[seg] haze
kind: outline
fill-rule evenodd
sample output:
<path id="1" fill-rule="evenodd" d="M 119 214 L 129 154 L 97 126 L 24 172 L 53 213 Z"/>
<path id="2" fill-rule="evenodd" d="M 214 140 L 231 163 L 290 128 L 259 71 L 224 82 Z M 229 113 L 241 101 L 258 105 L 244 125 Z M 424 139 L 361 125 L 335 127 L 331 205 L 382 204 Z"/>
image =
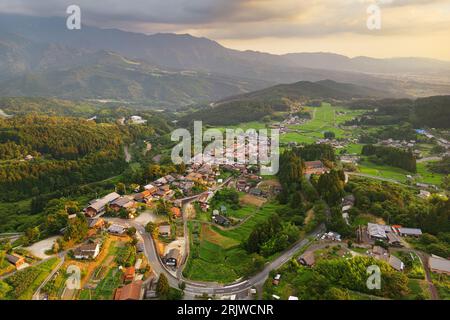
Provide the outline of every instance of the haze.
<path id="1" fill-rule="evenodd" d="M 318 0 L 314 1 L 284 0 L 170 0 L 163 1 L 151 0 L 132 0 L 124 2 L 117 0 L 92 1 L 88 0 L 78 0 L 77 4 L 81 7 L 83 22 L 87 24 L 150 34 L 161 32 L 188 33 L 213 39 L 228 47 L 243 50 L 254 50 L 280 54 L 292 52 L 333 52 L 351 56 L 392 57 L 419 56 L 446 60 L 450 60 L 450 0 L 381 0 L 377 1 L 365 0 Z M 3 0 L 0 6 L 0 13 L 18 13 L 39 16 L 63 16 L 68 5 L 73 4 L 73 0 Z M 381 9 L 382 19 L 381 30 L 369 30 L 366 26 L 368 5 L 377 3 Z"/>

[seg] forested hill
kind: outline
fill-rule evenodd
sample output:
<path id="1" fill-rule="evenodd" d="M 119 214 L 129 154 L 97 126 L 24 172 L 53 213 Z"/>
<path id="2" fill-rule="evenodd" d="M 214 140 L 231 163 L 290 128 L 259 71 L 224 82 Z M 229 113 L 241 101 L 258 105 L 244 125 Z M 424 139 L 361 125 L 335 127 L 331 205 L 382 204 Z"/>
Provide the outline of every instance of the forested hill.
<path id="1" fill-rule="evenodd" d="M 397 124 L 403 122 L 409 122 L 418 127 L 446 128 L 450 128 L 450 94 L 443 96 L 433 96 L 424 98 L 420 98 L 416 100 L 404 99 L 361 100 L 350 103 L 350 107 L 356 109 L 364 109 L 373 110 L 368 117 L 364 117 L 361 119 L 365 124 L 376 125 Z"/>
<path id="2" fill-rule="evenodd" d="M 122 149 L 124 142 L 130 141 L 140 132 L 130 127 L 120 126 L 116 124 L 104 123 L 98 124 L 94 122 L 75 118 L 30 115 L 14 117 L 9 119 L 0 119 L 0 200 L 5 201 L 13 201 L 50 192 L 64 188 L 101 180 L 122 172 L 126 168 Z"/>
<path id="3" fill-rule="evenodd" d="M 322 81 L 313 82 L 307 81 L 302 81 L 291 84 L 283 84 L 274 86 L 264 89 L 224 99 L 223 99 L 216 104 L 218 105 L 229 102 L 246 100 L 249 101 L 265 101 L 280 100 L 283 98 L 294 99 L 292 100 L 307 99 L 327 98 L 338 99 L 345 99 L 371 97 L 386 97 L 388 94 L 384 92 L 370 88 L 347 83 L 341 83 L 330 80 L 324 80 Z"/>
<path id="4" fill-rule="evenodd" d="M 302 81 L 295 83 L 278 85 L 261 90 L 241 95 L 235 96 L 219 101 L 209 108 L 188 115 L 181 119 L 181 124 L 187 124 L 195 120 L 200 120 L 212 125 L 228 125 L 257 120 L 278 111 L 288 111 L 290 101 L 301 102 L 305 102 L 311 99 L 330 99 L 345 100 L 354 98 L 373 97 L 385 97 L 386 93 L 369 88 L 345 83 L 340 83 L 329 80 L 324 80 L 316 82 Z"/>

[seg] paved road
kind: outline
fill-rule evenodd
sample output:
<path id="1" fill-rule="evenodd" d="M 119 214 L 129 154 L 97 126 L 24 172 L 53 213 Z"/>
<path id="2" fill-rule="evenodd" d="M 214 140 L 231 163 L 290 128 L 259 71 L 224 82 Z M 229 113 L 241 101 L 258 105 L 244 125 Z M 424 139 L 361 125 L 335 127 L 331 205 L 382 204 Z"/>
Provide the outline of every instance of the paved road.
<path id="1" fill-rule="evenodd" d="M 177 288 L 180 282 L 184 282 L 186 286 L 185 292 L 193 296 L 205 294 L 211 295 L 216 294 L 224 294 L 228 295 L 237 294 L 248 291 L 252 287 L 263 283 L 267 278 L 271 271 L 278 268 L 291 259 L 296 253 L 310 242 L 307 238 L 311 237 L 315 237 L 322 232 L 325 227 L 321 226 L 311 233 L 305 238 L 297 242 L 291 247 L 280 255 L 277 259 L 266 265 L 262 271 L 254 276 L 248 279 L 225 285 L 217 283 L 192 281 L 184 279 L 181 272 L 176 274 L 165 267 L 158 254 L 153 240 L 149 234 L 145 230 L 143 226 L 132 221 L 127 221 L 128 225 L 135 227 L 143 239 L 144 243 L 144 252 L 155 273 L 158 274 L 164 273 L 168 279 L 170 286 Z M 113 218 L 107 220 L 124 223 L 122 219 Z"/>
<path id="2" fill-rule="evenodd" d="M 378 180 L 383 181 L 391 182 L 393 183 L 400 184 L 402 183 L 394 179 L 380 177 L 362 173 L 351 172 L 347 172 L 345 173 L 351 176 L 357 176 L 369 178 Z"/>
<path id="3" fill-rule="evenodd" d="M 63 252 L 59 254 L 58 254 L 60 261 L 58 264 L 52 271 L 48 276 L 39 286 L 35 292 L 32 297 L 32 300 L 40 300 L 40 292 L 45 285 L 50 281 L 63 264 L 65 260 L 65 256 L 66 254 L 67 253 Z"/>

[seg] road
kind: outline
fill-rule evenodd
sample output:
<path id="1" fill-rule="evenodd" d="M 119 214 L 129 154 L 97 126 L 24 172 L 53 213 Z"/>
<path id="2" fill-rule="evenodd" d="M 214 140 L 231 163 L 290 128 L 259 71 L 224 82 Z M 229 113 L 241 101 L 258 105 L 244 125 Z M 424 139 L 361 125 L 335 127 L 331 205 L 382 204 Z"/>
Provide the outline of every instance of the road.
<path id="1" fill-rule="evenodd" d="M 306 246 L 310 242 L 307 238 L 314 237 L 323 232 L 324 226 L 321 226 L 301 240 L 297 242 L 273 261 L 265 266 L 263 270 L 249 279 L 240 281 L 233 283 L 224 285 L 217 283 L 192 281 L 184 278 L 181 272 L 175 274 L 166 268 L 157 252 L 154 242 L 150 235 L 146 232 L 144 226 L 132 221 L 127 221 L 127 224 L 135 228 L 142 238 L 144 242 L 144 252 L 153 270 L 157 274 L 165 274 L 169 282 L 170 286 L 178 288 L 179 283 L 184 282 L 186 286 L 184 292 L 193 296 L 205 294 L 212 295 L 216 294 L 229 295 L 238 294 L 247 291 L 254 286 L 262 284 L 267 278 L 271 271 L 280 267 L 292 258 L 298 251 Z M 116 218 L 107 218 L 110 221 L 121 223 L 124 221 Z"/>
<path id="2" fill-rule="evenodd" d="M 63 252 L 59 254 L 58 254 L 60 261 L 58 264 L 52 271 L 48 276 L 39 286 L 35 292 L 32 297 L 32 300 L 41 300 L 40 293 L 40 292 L 45 285 L 50 281 L 63 264 L 65 260 L 65 256 L 66 254 L 67 253 Z"/>
<path id="3" fill-rule="evenodd" d="M 420 163 L 434 161 L 440 161 L 444 158 L 438 156 L 435 156 L 431 157 L 427 157 L 420 159 L 419 159 L 415 162 Z"/>
<path id="4" fill-rule="evenodd" d="M 391 183 L 401 184 L 400 182 L 394 179 L 380 177 L 362 173 L 350 172 L 344 172 L 347 174 L 351 176 L 357 176 L 369 178 L 378 180 L 382 181 L 393 182 Z"/>

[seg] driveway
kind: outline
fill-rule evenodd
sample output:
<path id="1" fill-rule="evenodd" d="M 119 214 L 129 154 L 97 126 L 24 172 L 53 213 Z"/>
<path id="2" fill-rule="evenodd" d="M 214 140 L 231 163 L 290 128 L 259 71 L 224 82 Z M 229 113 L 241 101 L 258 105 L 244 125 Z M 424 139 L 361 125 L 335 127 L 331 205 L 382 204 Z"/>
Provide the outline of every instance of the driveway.
<path id="1" fill-rule="evenodd" d="M 28 250 L 30 253 L 37 257 L 41 259 L 46 259 L 51 257 L 44 252 L 53 248 L 52 247 L 54 243 L 59 236 L 55 236 L 40 241 L 35 243 L 32 245 L 28 247 L 24 247 L 24 249 Z"/>

